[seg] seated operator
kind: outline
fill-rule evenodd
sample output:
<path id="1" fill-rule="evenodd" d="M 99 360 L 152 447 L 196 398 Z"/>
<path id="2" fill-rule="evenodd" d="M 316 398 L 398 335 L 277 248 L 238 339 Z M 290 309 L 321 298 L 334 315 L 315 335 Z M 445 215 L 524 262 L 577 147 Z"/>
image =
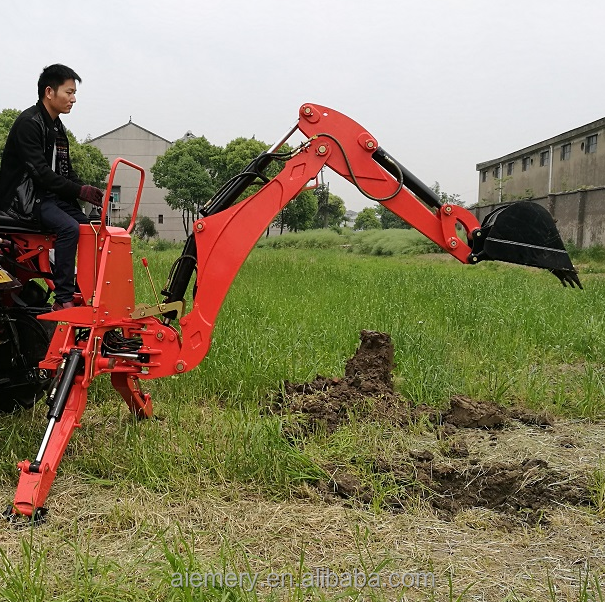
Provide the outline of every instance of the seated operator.
<path id="1" fill-rule="evenodd" d="M 90 223 L 77 200 L 88 202 L 95 206 L 102 206 L 103 191 L 93 186 L 83 184 L 74 171 L 71 164 L 68 138 L 59 114 L 69 114 L 76 99 L 76 83 L 82 80 L 75 71 L 61 64 L 54 64 L 43 69 L 38 81 L 38 103 L 19 114 L 8 135 L 0 166 L 0 209 L 5 211 L 14 206 L 15 198 L 19 195 L 33 196 L 33 218 L 39 222 L 44 229 L 56 234 L 54 275 L 55 293 L 54 311 L 74 306 L 75 277 L 75 263 L 79 234 L 79 224 Z"/>

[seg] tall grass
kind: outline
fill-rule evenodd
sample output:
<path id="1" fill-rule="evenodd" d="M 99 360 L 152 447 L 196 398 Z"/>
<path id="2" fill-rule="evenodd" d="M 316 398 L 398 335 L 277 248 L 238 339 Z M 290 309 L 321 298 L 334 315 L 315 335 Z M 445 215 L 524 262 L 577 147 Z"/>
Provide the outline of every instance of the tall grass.
<path id="1" fill-rule="evenodd" d="M 260 248 L 282 249 L 286 248 L 309 249 L 328 249 L 340 248 L 354 253 L 383 256 L 404 255 L 413 255 L 436 252 L 440 252 L 440 248 L 414 229 L 397 229 L 358 231 L 352 231 L 349 227 L 336 230 L 313 230 L 296 233 L 289 233 L 279 236 L 263 238 L 256 244 Z"/>
<path id="2" fill-rule="evenodd" d="M 283 248 L 267 243 L 254 250 L 238 275 L 219 315 L 209 356 L 192 372 L 143 384 L 154 398 L 157 419 L 136 424 L 104 377 L 93 382 L 82 428 L 72 440 L 60 471 L 60 481 L 51 493 L 54 517 L 50 526 L 0 538 L 12 551 L 0 552 L 0 598 L 10 602 L 36 600 L 256 600 L 256 593 L 233 590 L 186 590 L 170 587 L 168 576 L 179 569 L 254 564 L 253 542 L 243 541 L 235 554 L 224 528 L 194 513 L 214 500 L 261 499 L 283 503 L 304 490 L 304 484 L 325 477 L 322 467 L 327 460 L 349 458 L 360 463 L 393 444 L 394 433 L 380 432 L 375 425 L 349 425 L 329 439 L 319 437 L 295 446 L 284 436 L 281 418 L 262 414 L 260 408 L 285 379 L 304 382 L 320 374 L 339 377 L 357 346 L 360 329 L 389 331 L 395 344 L 396 384 L 401 394 L 414 402 L 441 406 L 455 393 L 511 404 L 520 403 L 574 417 L 597 418 L 604 414 L 605 371 L 602 366 L 605 348 L 602 302 L 605 287 L 598 274 L 585 275 L 585 291 L 563 289 L 548 272 L 498 264 L 463 266 L 444 255 L 429 257 L 398 253 L 379 252 L 369 236 L 359 240 L 350 232 L 345 248 Z M 43 402 L 32 411 L 0 418 L 0 485 L 5 492 L 15 486 L 17 461 L 36 453 L 45 425 Z M 156 285 L 162 285 L 178 250 L 153 251 L 147 244 L 136 244 L 134 255 L 139 301 L 154 300 L 139 258 L 147 255 Z M 327 600 L 325 592 L 296 590 L 284 594 L 287 599 Z M 201 559 L 195 542 L 217 536 L 214 554 Z M 471 599 L 463 584 L 449 582 L 450 599 Z M 602 470 L 591 482 L 596 494 L 602 497 Z M 359 597 L 379 601 L 389 597 L 377 590 Z M 284 567 L 259 563 L 265 571 Z M 180 508 L 180 519 L 172 519 L 173 508 Z M 61 517 L 68 514 L 74 522 L 66 524 Z M 92 497 L 91 491 L 103 498 L 103 504 Z M 391 484 L 381 484 L 386 495 Z M 271 592 L 262 599 L 277 599 Z"/>

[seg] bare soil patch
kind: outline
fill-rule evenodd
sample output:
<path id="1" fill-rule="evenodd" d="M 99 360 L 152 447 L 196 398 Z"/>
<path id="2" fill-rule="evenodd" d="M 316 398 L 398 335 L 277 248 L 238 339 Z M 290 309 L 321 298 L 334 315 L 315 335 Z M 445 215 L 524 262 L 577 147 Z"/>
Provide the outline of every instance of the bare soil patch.
<path id="1" fill-rule="evenodd" d="M 561 505 L 583 507 L 590 505 L 590 487 L 587 473 L 571 457 L 568 465 L 562 465 L 557 449 L 575 449 L 574 438 L 547 412 L 536 413 L 522 407 L 504 407 L 491 402 L 455 395 L 444 410 L 413 405 L 401 397 L 393 388 L 394 349 L 390 336 L 385 333 L 362 330 L 360 345 L 354 356 L 347 361 L 344 378 L 316 377 L 313 381 L 299 384 L 285 383 L 284 392 L 275 404 L 274 410 L 290 413 L 294 419 L 291 424 L 292 435 L 304 436 L 321 429 L 329 434 L 334 432 L 354 414 L 357 420 L 385 422 L 403 428 L 413 428 L 421 419 L 434 427 L 418 435 L 418 447 L 411 447 L 403 457 L 375 457 L 366 468 L 375 477 L 388 476 L 406 495 L 383 498 L 382 506 L 396 512 L 407 511 L 411 497 L 427 504 L 444 520 L 454 520 L 457 514 L 465 510 L 479 508 L 495 511 L 502 517 L 498 525 L 506 530 L 525 525 L 549 525 L 549 511 Z M 331 478 L 316 485 L 326 501 L 340 499 L 369 504 L 376 495 L 371 479 L 364 478 L 346 466 L 327 464 L 324 468 Z M 501 445 L 514 432 L 518 433 L 514 447 Z M 539 441 L 546 445 L 549 451 L 535 444 Z"/>

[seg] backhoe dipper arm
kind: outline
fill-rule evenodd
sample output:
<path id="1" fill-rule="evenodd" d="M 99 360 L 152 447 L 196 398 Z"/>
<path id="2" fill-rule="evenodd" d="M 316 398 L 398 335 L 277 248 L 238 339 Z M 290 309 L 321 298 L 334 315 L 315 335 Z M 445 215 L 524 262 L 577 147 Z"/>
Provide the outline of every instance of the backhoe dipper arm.
<path id="1" fill-rule="evenodd" d="M 305 104 L 301 107 L 298 125 L 289 132 L 288 137 L 298 128 L 308 139 L 287 159 L 281 172 L 267 183 L 255 194 L 234 205 L 243 188 L 242 183 L 251 184 L 274 155 L 265 152 L 237 178 L 206 204 L 208 215 L 196 221 L 183 253 L 163 291 L 166 303 L 182 299 L 193 271 L 198 269 L 192 311 L 180 319 L 181 337 L 176 336 L 169 323 L 175 314 L 165 313 L 163 324 L 155 324 L 142 332 L 141 336 L 150 349 L 152 358 L 161 354 L 161 361 L 152 362 L 148 372 L 140 378 L 155 378 L 187 371 L 197 366 L 208 352 L 216 317 L 232 282 L 249 253 L 277 214 L 309 184 L 325 164 L 353 183 L 371 199 L 381 203 L 462 262 L 467 262 L 472 249 L 457 235 L 456 224 L 461 223 L 469 237 L 480 226 L 473 214 L 460 207 L 441 204 L 437 195 L 401 166 L 378 146 L 376 139 L 350 118 L 330 109 L 316 105 Z M 420 201 L 409 189 L 413 189 L 424 202 Z"/>

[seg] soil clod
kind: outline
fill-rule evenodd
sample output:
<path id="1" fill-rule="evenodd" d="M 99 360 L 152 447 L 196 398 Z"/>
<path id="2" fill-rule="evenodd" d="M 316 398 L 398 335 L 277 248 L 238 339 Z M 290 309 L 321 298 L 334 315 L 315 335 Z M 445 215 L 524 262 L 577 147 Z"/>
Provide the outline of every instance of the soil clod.
<path id="1" fill-rule="evenodd" d="M 489 401 L 476 400 L 460 395 L 452 396 L 447 408 L 441 410 L 424 404 L 414 406 L 395 391 L 393 386 L 394 346 L 388 334 L 363 329 L 360 345 L 354 356 L 347 361 L 344 378 L 329 378 L 318 375 L 312 382 L 296 384 L 287 382 L 273 409 L 283 413 L 289 412 L 293 420 L 289 428 L 295 429 L 297 435 L 309 435 L 321 429 L 330 436 L 355 414 L 356 420 L 377 422 L 407 430 L 418 422 L 433 439 L 433 445 L 409 449 L 397 459 L 380 457 L 363 459 L 363 467 L 347 463 L 322 466 L 329 477 L 315 484 L 317 489 L 327 500 L 344 499 L 350 502 L 370 503 L 377 494 L 372 484 L 385 476 L 398 488 L 399 494 L 382 496 L 382 505 L 396 512 L 405 511 L 407 499 L 420 498 L 446 519 L 451 519 L 459 512 L 474 508 L 488 509 L 502 514 L 504 525 L 548 523 L 545 511 L 559 504 L 584 505 L 590 503 L 588 481 L 582 474 L 572 475 L 553 467 L 539 457 L 517 460 L 486 458 L 470 452 L 467 437 L 483 441 L 484 449 L 497 449 L 506 430 L 539 427 L 555 431 L 555 419 L 547 412 L 534 412 L 522 407 L 507 408 Z M 567 448 L 575 444 L 561 437 L 559 444 Z"/>

